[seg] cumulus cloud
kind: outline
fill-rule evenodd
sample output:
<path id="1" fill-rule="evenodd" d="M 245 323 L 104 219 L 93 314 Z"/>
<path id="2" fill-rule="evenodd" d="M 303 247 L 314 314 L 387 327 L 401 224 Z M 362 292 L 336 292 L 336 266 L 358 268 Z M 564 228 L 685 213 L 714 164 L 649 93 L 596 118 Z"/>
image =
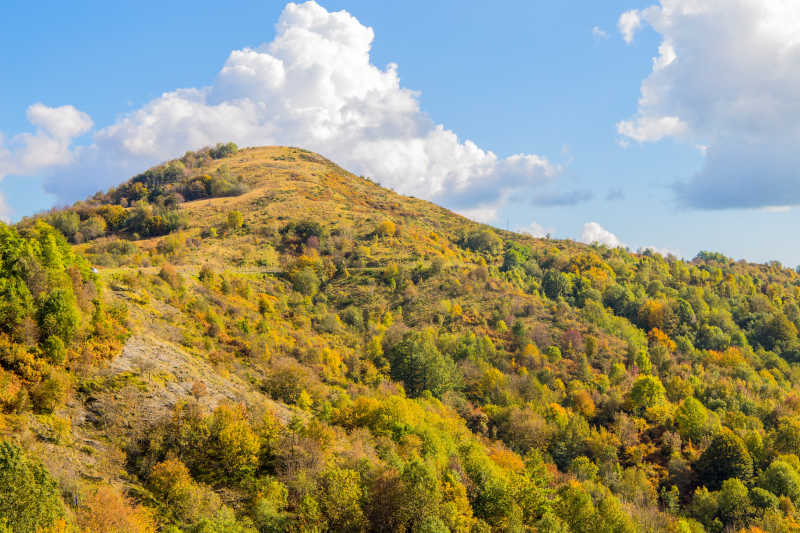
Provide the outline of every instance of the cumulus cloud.
<path id="1" fill-rule="evenodd" d="M 619 134 L 634 141 L 650 142 L 673 137 L 692 146 L 703 147 L 704 161 L 697 173 L 675 187 L 678 198 L 684 205 L 700 208 L 759 208 L 767 206 L 800 204 L 800 150 L 800 101 L 796 96 L 800 91 L 800 3 L 788 1 L 738 0 L 661 0 L 660 4 L 622 14 L 617 25 L 625 40 L 631 43 L 637 30 L 645 23 L 661 35 L 662 40 L 650 74 L 642 83 L 636 115 L 617 124 Z"/>
<path id="2" fill-rule="evenodd" d="M 633 40 L 636 32 L 641 28 L 642 23 L 639 11 L 637 10 L 632 10 L 623 13 L 618 20 L 618 28 L 626 43 L 630 44 Z"/>
<path id="3" fill-rule="evenodd" d="M 74 140 L 92 129 L 93 123 L 88 115 L 71 106 L 49 107 L 41 103 L 35 103 L 28 108 L 26 114 L 27 119 L 35 128 L 35 132 L 23 133 L 6 140 L 0 132 L 0 180 L 9 175 L 27 175 L 43 170 L 74 163 L 76 153 L 72 145 Z M 7 221 L 10 217 L 13 210 L 6 202 L 4 197 L 0 193 L 0 220 Z"/>
<path id="4" fill-rule="evenodd" d="M 623 246 L 617 236 L 604 228 L 596 222 L 586 222 L 583 227 L 580 236 L 580 241 L 589 244 L 598 243 L 612 248 L 621 247 Z"/>
<path id="5" fill-rule="evenodd" d="M 535 221 L 531 221 L 527 226 L 524 226 L 517 229 L 517 232 L 529 235 L 536 238 L 542 238 L 549 237 L 553 232 L 553 230 L 546 228 L 540 224 Z"/>
<path id="6" fill-rule="evenodd" d="M 634 120 L 626 121 L 620 121 L 617 125 L 617 129 L 618 133 L 639 142 L 652 141 L 657 141 L 669 136 L 677 136 L 687 131 L 687 126 L 679 117 L 671 116 L 658 117 L 638 116 Z"/>
<path id="7" fill-rule="evenodd" d="M 227 140 L 245 146 L 276 144 L 300 146 L 317 151 L 358 174 L 367 175 L 398 191 L 440 201 L 461 212 L 479 208 L 485 218 L 495 217 L 497 208 L 509 192 L 552 179 L 560 169 L 542 156 L 523 154 L 502 158 L 434 122 L 419 106 L 419 94 L 402 86 L 395 63 L 381 69 L 371 63 L 370 52 L 375 33 L 345 11 L 329 12 L 313 1 L 300 4 L 288 3 L 280 16 L 273 41 L 260 47 L 232 51 L 210 87 L 177 89 L 164 94 L 95 133 L 91 145 L 79 150 L 75 162 L 47 179 L 45 188 L 67 201 L 117 183 L 149 165 L 180 155 L 185 151 Z M 54 139 L 82 130 L 86 123 L 73 117 L 57 126 L 45 112 L 35 111 L 30 119 Z"/>
<path id="8" fill-rule="evenodd" d="M 27 174 L 46 168 L 73 162 L 75 154 L 71 146 L 74 139 L 86 133 L 92 128 L 93 124 L 89 116 L 71 106 L 50 107 L 37 103 L 28 108 L 26 115 L 29 122 L 37 129 L 32 133 L 23 133 L 6 140 L 0 134 L 0 177 L 11 174 Z"/>
<path id="9" fill-rule="evenodd" d="M 666 258 L 671 257 L 681 258 L 683 256 L 676 250 L 652 246 L 645 246 L 638 249 L 637 253 L 641 254 L 649 251 L 650 252 L 659 254 Z"/>

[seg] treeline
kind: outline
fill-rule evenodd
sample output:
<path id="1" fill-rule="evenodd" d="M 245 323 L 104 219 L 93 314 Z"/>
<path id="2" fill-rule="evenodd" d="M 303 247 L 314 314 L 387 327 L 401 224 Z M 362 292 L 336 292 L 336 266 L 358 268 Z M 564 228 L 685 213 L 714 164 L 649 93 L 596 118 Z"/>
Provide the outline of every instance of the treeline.
<path id="1" fill-rule="evenodd" d="M 248 187 L 241 178 L 232 176 L 227 165 L 223 164 L 211 173 L 200 173 L 195 170 L 207 166 L 212 161 L 228 157 L 239 151 L 235 143 L 219 144 L 214 147 L 187 153 L 181 158 L 150 169 L 132 178 L 123 184 L 104 193 L 100 191 L 85 202 L 79 202 L 68 208 L 60 208 L 36 217 L 45 221 L 60 231 L 70 242 L 81 243 L 112 234 L 124 235 L 134 239 L 161 236 L 183 228 L 186 222 L 178 207 L 183 202 L 209 198 L 240 195 L 247 191 Z"/>

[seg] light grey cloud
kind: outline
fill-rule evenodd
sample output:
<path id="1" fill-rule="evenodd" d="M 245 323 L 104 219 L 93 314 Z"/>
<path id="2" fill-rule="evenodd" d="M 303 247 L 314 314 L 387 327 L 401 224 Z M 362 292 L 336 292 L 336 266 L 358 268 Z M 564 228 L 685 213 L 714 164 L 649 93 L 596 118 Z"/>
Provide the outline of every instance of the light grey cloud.
<path id="1" fill-rule="evenodd" d="M 754 208 L 800 204 L 800 134 L 800 6 L 800 2 L 752 0 L 662 0 L 649 8 L 626 12 L 620 17 L 618 25 L 624 39 L 632 43 L 637 30 L 647 24 L 661 35 L 662 40 L 650 74 L 642 83 L 637 112 L 634 116 L 617 124 L 618 133 L 625 139 L 640 142 L 653 142 L 670 137 L 699 148 L 704 157 L 702 168 L 674 188 L 682 205 L 705 209 Z"/>

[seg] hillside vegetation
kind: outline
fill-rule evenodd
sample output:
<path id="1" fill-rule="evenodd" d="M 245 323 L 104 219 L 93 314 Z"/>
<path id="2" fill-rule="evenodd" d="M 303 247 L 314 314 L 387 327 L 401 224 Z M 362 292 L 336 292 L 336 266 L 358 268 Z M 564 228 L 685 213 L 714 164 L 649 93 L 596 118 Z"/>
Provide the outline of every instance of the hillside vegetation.
<path id="1" fill-rule="evenodd" d="M 145 172 L 113 190 L 0 230 L 0 532 L 414 532 L 671 533 L 800 531 L 800 275 L 777 264 L 755 265 L 704 252 L 691 261 L 556 240 L 541 240 L 480 225 L 427 202 L 401 196 L 303 149 L 279 147 L 238 149 L 230 144 L 194 152 Z"/>

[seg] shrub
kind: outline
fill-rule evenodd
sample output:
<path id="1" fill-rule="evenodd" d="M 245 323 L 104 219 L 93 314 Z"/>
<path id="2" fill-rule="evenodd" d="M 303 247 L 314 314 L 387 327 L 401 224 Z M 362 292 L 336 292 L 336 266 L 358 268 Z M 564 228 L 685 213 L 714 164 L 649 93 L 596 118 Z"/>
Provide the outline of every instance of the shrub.
<path id="1" fill-rule="evenodd" d="M 493 254 L 499 253 L 503 245 L 503 241 L 493 232 L 489 230 L 480 230 L 471 232 L 461 239 L 462 246 L 476 252 L 482 253 Z"/>
<path id="2" fill-rule="evenodd" d="M 396 231 L 396 225 L 390 220 L 386 219 L 379 223 L 376 230 L 377 234 L 383 237 L 391 237 L 395 235 Z"/>
<path id="3" fill-rule="evenodd" d="M 313 269 L 309 268 L 304 268 L 297 271 L 291 275 L 291 279 L 294 289 L 305 296 L 313 296 L 319 289 L 320 281 Z"/>
<path id="4" fill-rule="evenodd" d="M 34 407 L 38 412 L 45 413 L 51 413 L 64 402 L 68 389 L 68 379 L 66 375 L 56 374 L 52 374 L 37 385 L 31 391 L 31 397 Z"/>

